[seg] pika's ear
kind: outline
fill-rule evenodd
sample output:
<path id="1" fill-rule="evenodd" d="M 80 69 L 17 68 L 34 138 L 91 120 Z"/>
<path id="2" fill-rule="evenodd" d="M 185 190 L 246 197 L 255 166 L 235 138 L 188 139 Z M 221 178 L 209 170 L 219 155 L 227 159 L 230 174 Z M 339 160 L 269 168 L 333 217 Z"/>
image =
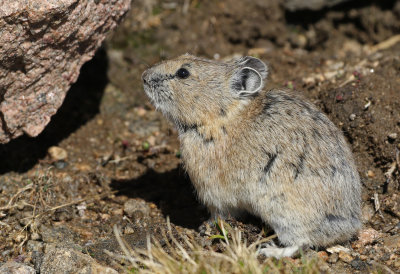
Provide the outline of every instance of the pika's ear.
<path id="1" fill-rule="evenodd" d="M 268 74 L 268 69 L 265 63 L 258 59 L 253 57 L 247 56 L 234 61 L 234 70 L 233 74 L 231 78 L 231 88 L 233 92 L 239 95 L 239 97 L 246 97 L 253 96 L 260 92 L 264 86 L 264 80 Z"/>
<path id="2" fill-rule="evenodd" d="M 257 71 L 261 76 L 264 81 L 267 77 L 268 75 L 268 68 L 266 64 L 264 62 L 257 58 L 249 56 L 244 56 L 246 57 L 243 57 L 234 61 L 236 66 L 241 68 L 248 67 L 253 69 Z"/>

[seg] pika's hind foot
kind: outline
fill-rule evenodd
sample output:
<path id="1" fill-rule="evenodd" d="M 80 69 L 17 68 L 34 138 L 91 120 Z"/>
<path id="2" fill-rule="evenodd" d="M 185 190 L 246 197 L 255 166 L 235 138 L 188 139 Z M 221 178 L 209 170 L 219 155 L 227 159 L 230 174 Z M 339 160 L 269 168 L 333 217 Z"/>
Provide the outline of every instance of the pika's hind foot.
<path id="1" fill-rule="evenodd" d="M 258 250 L 258 255 L 263 255 L 267 257 L 273 257 L 277 259 L 279 259 L 285 257 L 292 257 L 298 254 L 301 247 L 297 245 L 293 246 L 286 247 L 280 248 L 282 247 L 278 247 L 272 242 L 273 243 L 264 244 L 264 246 Z"/>

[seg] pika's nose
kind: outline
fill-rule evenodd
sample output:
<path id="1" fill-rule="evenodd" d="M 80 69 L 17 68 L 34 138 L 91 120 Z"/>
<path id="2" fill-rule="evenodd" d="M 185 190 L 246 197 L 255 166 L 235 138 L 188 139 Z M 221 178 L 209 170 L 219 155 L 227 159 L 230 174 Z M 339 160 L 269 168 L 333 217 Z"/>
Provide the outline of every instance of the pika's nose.
<path id="1" fill-rule="evenodd" d="M 149 81 L 150 69 L 145 70 L 142 74 L 142 80 L 146 85 Z"/>

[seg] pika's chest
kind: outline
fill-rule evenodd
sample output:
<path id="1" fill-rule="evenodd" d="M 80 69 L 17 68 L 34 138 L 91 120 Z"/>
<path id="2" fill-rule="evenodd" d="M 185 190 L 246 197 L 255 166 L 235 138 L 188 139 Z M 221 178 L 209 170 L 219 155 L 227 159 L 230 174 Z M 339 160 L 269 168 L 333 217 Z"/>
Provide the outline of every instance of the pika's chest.
<path id="1" fill-rule="evenodd" d="M 193 181 L 209 181 L 218 179 L 218 181 L 224 180 L 223 173 L 231 173 L 228 167 L 229 158 L 226 156 L 231 153 L 231 147 L 228 138 L 225 141 L 203 134 L 196 129 L 184 133 L 180 136 L 182 157 L 184 162 L 185 167 Z M 225 170 L 225 172 L 220 171 Z"/>
<path id="2" fill-rule="evenodd" d="M 180 135 L 181 147 L 181 151 L 185 167 L 192 180 L 196 187 L 206 187 L 220 185 L 230 185 L 237 183 L 240 185 L 258 175 L 254 174 L 255 170 L 257 156 L 252 153 L 248 153 L 249 148 L 244 147 L 243 138 L 236 138 L 229 135 L 225 129 L 221 129 L 220 135 L 209 135 L 197 129 L 193 129 Z"/>

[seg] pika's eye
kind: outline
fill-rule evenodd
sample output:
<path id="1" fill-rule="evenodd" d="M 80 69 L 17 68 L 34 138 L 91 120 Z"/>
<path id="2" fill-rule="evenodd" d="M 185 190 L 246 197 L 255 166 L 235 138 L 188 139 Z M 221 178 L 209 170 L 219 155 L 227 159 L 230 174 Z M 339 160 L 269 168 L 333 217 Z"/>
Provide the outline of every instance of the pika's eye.
<path id="1" fill-rule="evenodd" d="M 184 68 L 181 68 L 176 71 L 176 76 L 179 78 L 184 79 L 188 78 L 190 74 L 188 70 Z"/>

